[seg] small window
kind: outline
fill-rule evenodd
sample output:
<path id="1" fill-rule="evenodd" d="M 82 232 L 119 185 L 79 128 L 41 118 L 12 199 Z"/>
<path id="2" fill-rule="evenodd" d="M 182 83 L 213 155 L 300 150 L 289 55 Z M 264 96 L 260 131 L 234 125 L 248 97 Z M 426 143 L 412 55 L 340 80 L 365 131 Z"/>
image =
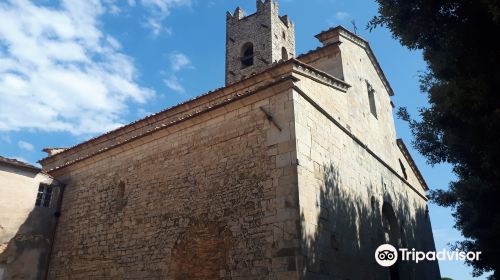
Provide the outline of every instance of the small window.
<path id="1" fill-rule="evenodd" d="M 375 99 L 375 91 L 371 85 L 367 82 L 367 88 L 369 101 L 370 111 L 372 115 L 376 118 L 377 118 L 377 113 Z"/>
<path id="2" fill-rule="evenodd" d="M 254 51 L 253 44 L 251 43 L 247 43 L 243 46 L 242 51 L 241 58 L 242 68 L 245 68 L 253 65 L 254 63 Z"/>
<path id="3" fill-rule="evenodd" d="M 37 197 L 36 199 L 35 206 L 42 207 L 50 207 L 50 206 L 52 195 L 53 188 L 52 187 L 47 185 L 41 184 L 38 189 Z"/>
<path id="4" fill-rule="evenodd" d="M 284 30 L 282 33 L 282 37 L 285 41 L 286 39 L 286 34 Z"/>
<path id="5" fill-rule="evenodd" d="M 282 60 L 288 60 L 288 53 L 285 47 L 283 47 L 282 50 Z"/>
<path id="6" fill-rule="evenodd" d="M 403 175 L 403 177 L 407 180 L 408 178 L 405 166 L 404 165 L 400 159 L 399 160 L 400 165 Z"/>
<path id="7" fill-rule="evenodd" d="M 376 199 L 373 195 L 371 198 L 371 204 L 372 210 L 376 210 Z"/>

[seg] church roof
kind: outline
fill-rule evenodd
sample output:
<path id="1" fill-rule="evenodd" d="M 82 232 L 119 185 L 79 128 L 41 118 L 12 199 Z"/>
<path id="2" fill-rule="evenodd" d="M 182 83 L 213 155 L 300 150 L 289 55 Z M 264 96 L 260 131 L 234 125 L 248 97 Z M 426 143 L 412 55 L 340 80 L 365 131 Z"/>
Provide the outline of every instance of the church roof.
<path id="1" fill-rule="evenodd" d="M 290 75 L 293 71 L 294 67 L 299 68 L 308 75 L 342 91 L 346 91 L 350 86 L 346 82 L 295 59 L 290 60 L 277 63 L 272 67 L 250 77 L 229 85 L 203 94 L 138 120 L 85 141 L 51 156 L 50 155 L 39 161 L 43 166 L 54 158 L 64 157 L 66 154 L 71 159 L 63 165 L 52 168 L 46 171 L 51 171 L 69 165 L 119 146 L 173 125 L 185 120 L 221 106 L 227 103 L 246 96 L 255 92 L 274 85 L 267 80 L 280 77 L 279 75 L 287 74 Z M 215 96 L 219 94 L 224 95 L 224 93 L 232 93 L 219 103 L 210 101 L 201 109 L 193 112 L 188 109 L 196 108 L 195 102 L 211 96 Z M 76 153 L 79 150 L 84 150 L 86 145 L 98 145 L 103 142 L 109 141 L 109 144 L 103 146 L 89 154 L 77 157 L 71 157 L 72 152 Z M 172 116 L 164 117 L 163 116 L 185 105 L 187 109 Z M 136 130 L 140 130 L 148 126 L 154 122 L 153 127 L 135 134 L 131 133 Z M 248 90 L 249 85 L 253 85 L 261 83 L 261 88 Z M 142 127 L 136 128 L 132 128 L 137 125 L 143 125 Z M 279 71 L 284 72 L 281 74 L 272 74 Z M 162 118 L 159 122 L 156 118 Z M 123 137 L 126 133 L 127 137 Z M 289 70 L 287 66 L 291 67 Z"/>
<path id="2" fill-rule="evenodd" d="M 54 155 L 46 157 L 39 162 L 43 163 L 45 172 L 52 172 L 85 160 L 114 149 L 119 149 L 123 145 L 135 142 L 140 144 L 140 139 L 163 130 L 168 130 L 179 124 L 204 114 L 208 114 L 212 111 L 247 97 L 263 90 L 289 82 L 294 82 L 297 78 L 293 74 L 302 75 L 323 84 L 344 92 L 351 86 L 345 82 L 296 59 L 290 59 L 276 64 L 272 67 L 255 75 L 214 91 L 208 92 L 190 100 L 183 102 L 159 112 L 81 143 Z M 424 189 L 428 190 L 427 185 L 403 143 L 398 141 L 399 146 Z M 396 173 L 387 163 L 379 159 L 389 169 Z M 414 187 L 407 182 L 410 187 L 416 191 Z M 424 195 L 419 194 L 422 198 L 426 199 Z M 360 142 L 365 149 L 366 145 Z M 349 133 L 353 138 L 357 138 Z M 292 85 L 294 89 L 298 90 Z"/>
<path id="3" fill-rule="evenodd" d="M 405 144 L 402 139 L 397 139 L 397 144 L 405 158 L 410 165 L 411 169 L 412 169 L 421 185 L 423 186 L 426 191 L 430 189 L 429 188 L 425 180 L 417 166 L 407 148 Z"/>
<path id="4" fill-rule="evenodd" d="M 0 163 L 6 164 L 11 166 L 20 167 L 26 169 L 28 169 L 32 171 L 37 172 L 41 171 L 41 169 L 39 168 L 24 162 L 16 159 L 8 158 L 0 156 Z"/>

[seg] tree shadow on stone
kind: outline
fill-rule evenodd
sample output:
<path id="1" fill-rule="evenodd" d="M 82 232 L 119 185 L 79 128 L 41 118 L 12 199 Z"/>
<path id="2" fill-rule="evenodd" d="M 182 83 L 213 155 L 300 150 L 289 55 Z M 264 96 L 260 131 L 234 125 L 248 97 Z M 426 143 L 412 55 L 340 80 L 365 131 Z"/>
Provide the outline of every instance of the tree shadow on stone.
<path id="1" fill-rule="evenodd" d="M 373 186 L 374 182 L 370 182 L 363 186 L 348 186 L 344 181 L 340 170 L 332 162 L 322 166 L 322 178 L 316 203 L 319 212 L 315 221 L 309 221 L 301 214 L 302 234 L 302 248 L 305 258 L 302 274 L 305 279 L 432 279 L 430 278 L 416 278 L 415 273 L 420 267 L 406 263 L 399 262 L 392 270 L 378 265 L 375 259 L 375 252 L 377 247 L 385 243 L 393 244 L 396 248 L 411 246 L 420 250 L 434 250 L 434 243 L 428 244 L 420 240 L 428 240 L 429 237 L 419 236 L 416 229 L 423 224 L 430 225 L 427 232 L 431 234 L 430 224 L 420 219 L 426 219 L 425 209 L 421 209 L 414 205 L 410 205 L 404 193 L 377 192 Z M 383 190 L 387 188 L 382 177 Z M 411 215 L 411 206 L 416 213 Z M 366 190 L 354 188 L 367 188 Z"/>

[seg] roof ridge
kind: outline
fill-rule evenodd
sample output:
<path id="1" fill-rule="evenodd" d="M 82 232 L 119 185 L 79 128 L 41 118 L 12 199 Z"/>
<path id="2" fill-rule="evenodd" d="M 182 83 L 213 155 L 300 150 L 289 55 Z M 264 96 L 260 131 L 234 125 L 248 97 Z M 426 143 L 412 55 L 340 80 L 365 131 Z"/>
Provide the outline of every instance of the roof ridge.
<path id="1" fill-rule="evenodd" d="M 145 121 L 164 113 L 180 107 L 194 101 L 231 88 L 242 90 L 250 86 L 242 86 L 250 80 L 264 77 L 264 75 L 285 65 L 290 64 L 294 64 L 305 67 L 322 75 L 338 83 L 340 83 L 347 87 L 351 87 L 346 82 L 300 61 L 295 58 L 292 58 L 288 60 L 276 63 L 271 67 L 257 74 L 229 85 L 211 90 L 202 94 L 164 109 L 160 111 L 144 117 L 117 128 L 104 133 L 72 146 L 52 156 L 46 156 L 37 162 L 42 162 L 52 157 L 67 154 L 77 148 L 89 143 L 126 129 L 134 125 Z"/>

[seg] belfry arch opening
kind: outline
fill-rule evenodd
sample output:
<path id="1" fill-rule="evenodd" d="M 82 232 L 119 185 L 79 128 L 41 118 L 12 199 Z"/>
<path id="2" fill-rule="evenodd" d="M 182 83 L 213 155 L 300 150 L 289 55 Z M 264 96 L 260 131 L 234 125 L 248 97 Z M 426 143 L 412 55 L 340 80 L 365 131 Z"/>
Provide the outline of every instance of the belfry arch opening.
<path id="1" fill-rule="evenodd" d="M 241 60 L 242 68 L 245 68 L 253 65 L 254 63 L 254 47 L 252 43 L 249 42 L 244 44 L 241 50 Z"/>

